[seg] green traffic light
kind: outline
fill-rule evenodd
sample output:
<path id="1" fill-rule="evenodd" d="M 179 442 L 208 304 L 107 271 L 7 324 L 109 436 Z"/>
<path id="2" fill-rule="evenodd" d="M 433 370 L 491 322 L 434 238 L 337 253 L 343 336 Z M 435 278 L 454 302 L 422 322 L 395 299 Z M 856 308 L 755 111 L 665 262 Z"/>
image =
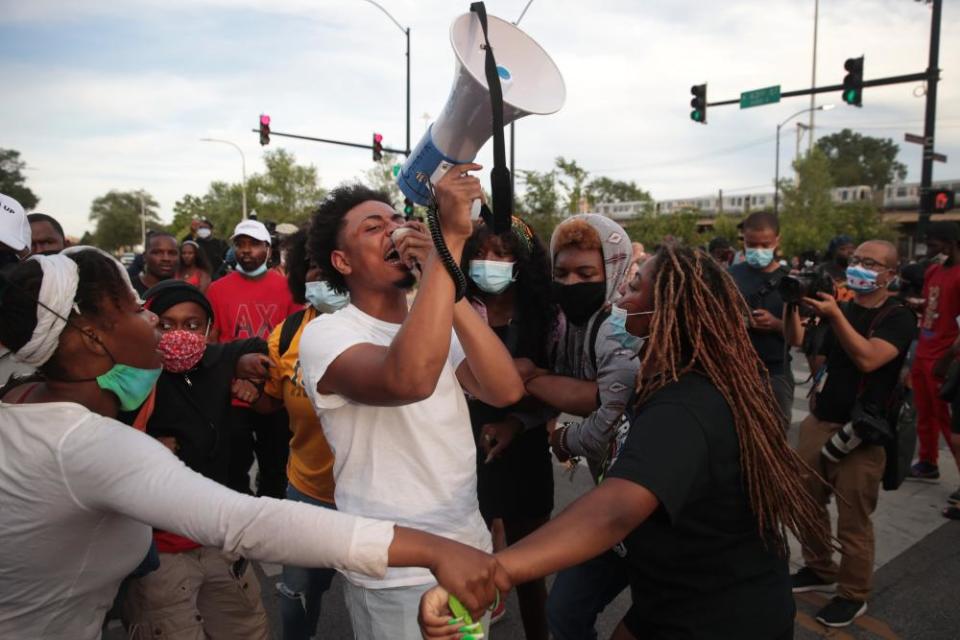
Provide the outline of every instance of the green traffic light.
<path id="1" fill-rule="evenodd" d="M 846 91 L 844 95 L 844 101 L 850 104 L 854 104 L 857 101 L 858 91 L 854 89 L 849 89 L 851 90 Z"/>
<path id="2" fill-rule="evenodd" d="M 698 110 L 691 111 L 690 118 L 693 120 L 697 122 L 702 122 L 703 118 L 703 116 L 702 112 Z"/>

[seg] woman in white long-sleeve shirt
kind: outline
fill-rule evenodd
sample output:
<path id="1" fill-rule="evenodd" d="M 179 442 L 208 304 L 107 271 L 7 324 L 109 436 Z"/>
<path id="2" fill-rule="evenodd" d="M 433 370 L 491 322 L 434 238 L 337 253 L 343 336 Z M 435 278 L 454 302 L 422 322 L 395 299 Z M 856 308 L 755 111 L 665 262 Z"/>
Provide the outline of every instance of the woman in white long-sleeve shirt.
<path id="1" fill-rule="evenodd" d="M 138 407 L 148 395 L 160 367 L 155 315 L 142 307 L 115 260 L 91 248 L 64 255 L 35 257 L 0 275 L 0 343 L 19 360 L 38 367 L 44 379 L 11 388 L 0 399 L 0 638 L 98 639 L 102 622 L 121 580 L 139 564 L 148 549 L 152 525 L 248 558 L 302 566 L 330 566 L 381 577 L 388 566 L 427 566 L 442 583 L 474 606 L 491 598 L 498 567 L 489 555 L 452 541 L 394 525 L 298 503 L 239 495 L 189 470 L 162 445 L 147 436 L 114 420 L 119 410 Z"/>

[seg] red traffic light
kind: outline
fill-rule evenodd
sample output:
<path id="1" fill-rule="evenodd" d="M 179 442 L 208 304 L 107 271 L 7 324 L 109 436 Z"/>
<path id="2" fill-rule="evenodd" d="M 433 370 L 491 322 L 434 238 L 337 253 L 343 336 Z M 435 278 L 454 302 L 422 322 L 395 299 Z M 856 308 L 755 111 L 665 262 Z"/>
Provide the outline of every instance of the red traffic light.
<path id="1" fill-rule="evenodd" d="M 374 132 L 373 134 L 372 155 L 373 161 L 377 162 L 381 161 L 382 157 L 382 144 L 383 138 L 382 134 Z"/>
<path id="2" fill-rule="evenodd" d="M 260 124 L 265 126 L 269 126 L 271 121 L 270 116 L 265 114 L 261 114 L 260 117 Z"/>
<path id="3" fill-rule="evenodd" d="M 259 118 L 259 128 L 260 144 L 263 146 L 269 144 L 270 128 L 270 116 L 262 113 Z"/>
<path id="4" fill-rule="evenodd" d="M 382 143 L 383 139 L 383 138 L 382 134 L 378 133 L 374 133 L 373 135 L 373 139 L 375 143 Z"/>

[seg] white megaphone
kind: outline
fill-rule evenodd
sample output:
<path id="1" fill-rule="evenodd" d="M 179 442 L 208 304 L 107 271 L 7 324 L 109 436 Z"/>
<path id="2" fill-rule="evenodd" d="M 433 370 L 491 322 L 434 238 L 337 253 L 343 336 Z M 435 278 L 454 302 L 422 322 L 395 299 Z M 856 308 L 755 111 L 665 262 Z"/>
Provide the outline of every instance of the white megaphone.
<path id="1" fill-rule="evenodd" d="M 456 56 L 455 79 L 446 103 L 438 119 L 431 125 L 402 167 L 398 179 L 399 187 L 406 197 L 420 205 L 430 204 L 430 191 L 426 181 L 436 183 L 451 166 L 473 161 L 480 149 L 492 135 L 493 122 L 490 97 L 484 69 L 485 59 L 484 36 L 476 13 L 468 13 L 457 17 L 450 28 L 450 40 Z M 495 53 L 503 94 L 503 117 L 505 125 L 529 114 L 549 114 L 558 111 L 565 102 L 565 85 L 558 68 L 548 54 L 531 38 L 515 26 L 494 16 L 488 16 L 488 37 Z"/>

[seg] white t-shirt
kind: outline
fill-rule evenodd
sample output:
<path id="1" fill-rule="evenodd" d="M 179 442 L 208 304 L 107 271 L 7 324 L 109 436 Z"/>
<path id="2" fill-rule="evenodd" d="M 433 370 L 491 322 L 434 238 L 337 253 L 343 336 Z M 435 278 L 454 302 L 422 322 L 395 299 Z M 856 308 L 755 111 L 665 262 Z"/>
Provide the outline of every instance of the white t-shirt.
<path id="1" fill-rule="evenodd" d="M 465 357 L 457 337 L 453 334 L 449 354 L 433 394 L 425 400 L 401 406 L 384 407 L 359 404 L 338 395 L 320 395 L 316 386 L 332 362 L 346 350 L 361 343 L 389 346 L 402 326 L 374 319 L 351 304 L 336 313 L 320 315 L 305 327 L 300 343 L 300 361 L 305 387 L 321 419 L 324 432 L 334 454 L 335 499 L 338 509 L 368 517 L 387 517 L 397 523 L 453 539 L 488 552 L 492 549 L 490 536 L 479 511 L 477 493 L 476 452 L 467 405 L 455 372 Z M 352 572 L 344 572 L 349 581 L 368 588 L 387 588 L 425 584 L 434 580 L 427 570 L 416 568 L 390 568 L 384 580 L 373 580 Z"/>
<path id="2" fill-rule="evenodd" d="M 240 495 L 192 471 L 156 440 L 134 429 L 69 402 L 15 405 L 0 403 L 0 638 L 9 639 L 99 640 L 102 622 L 121 582 L 145 557 L 151 538 L 151 525 L 249 558 L 299 566 L 328 566 L 384 576 L 393 523 L 368 520 L 298 502 Z"/>

